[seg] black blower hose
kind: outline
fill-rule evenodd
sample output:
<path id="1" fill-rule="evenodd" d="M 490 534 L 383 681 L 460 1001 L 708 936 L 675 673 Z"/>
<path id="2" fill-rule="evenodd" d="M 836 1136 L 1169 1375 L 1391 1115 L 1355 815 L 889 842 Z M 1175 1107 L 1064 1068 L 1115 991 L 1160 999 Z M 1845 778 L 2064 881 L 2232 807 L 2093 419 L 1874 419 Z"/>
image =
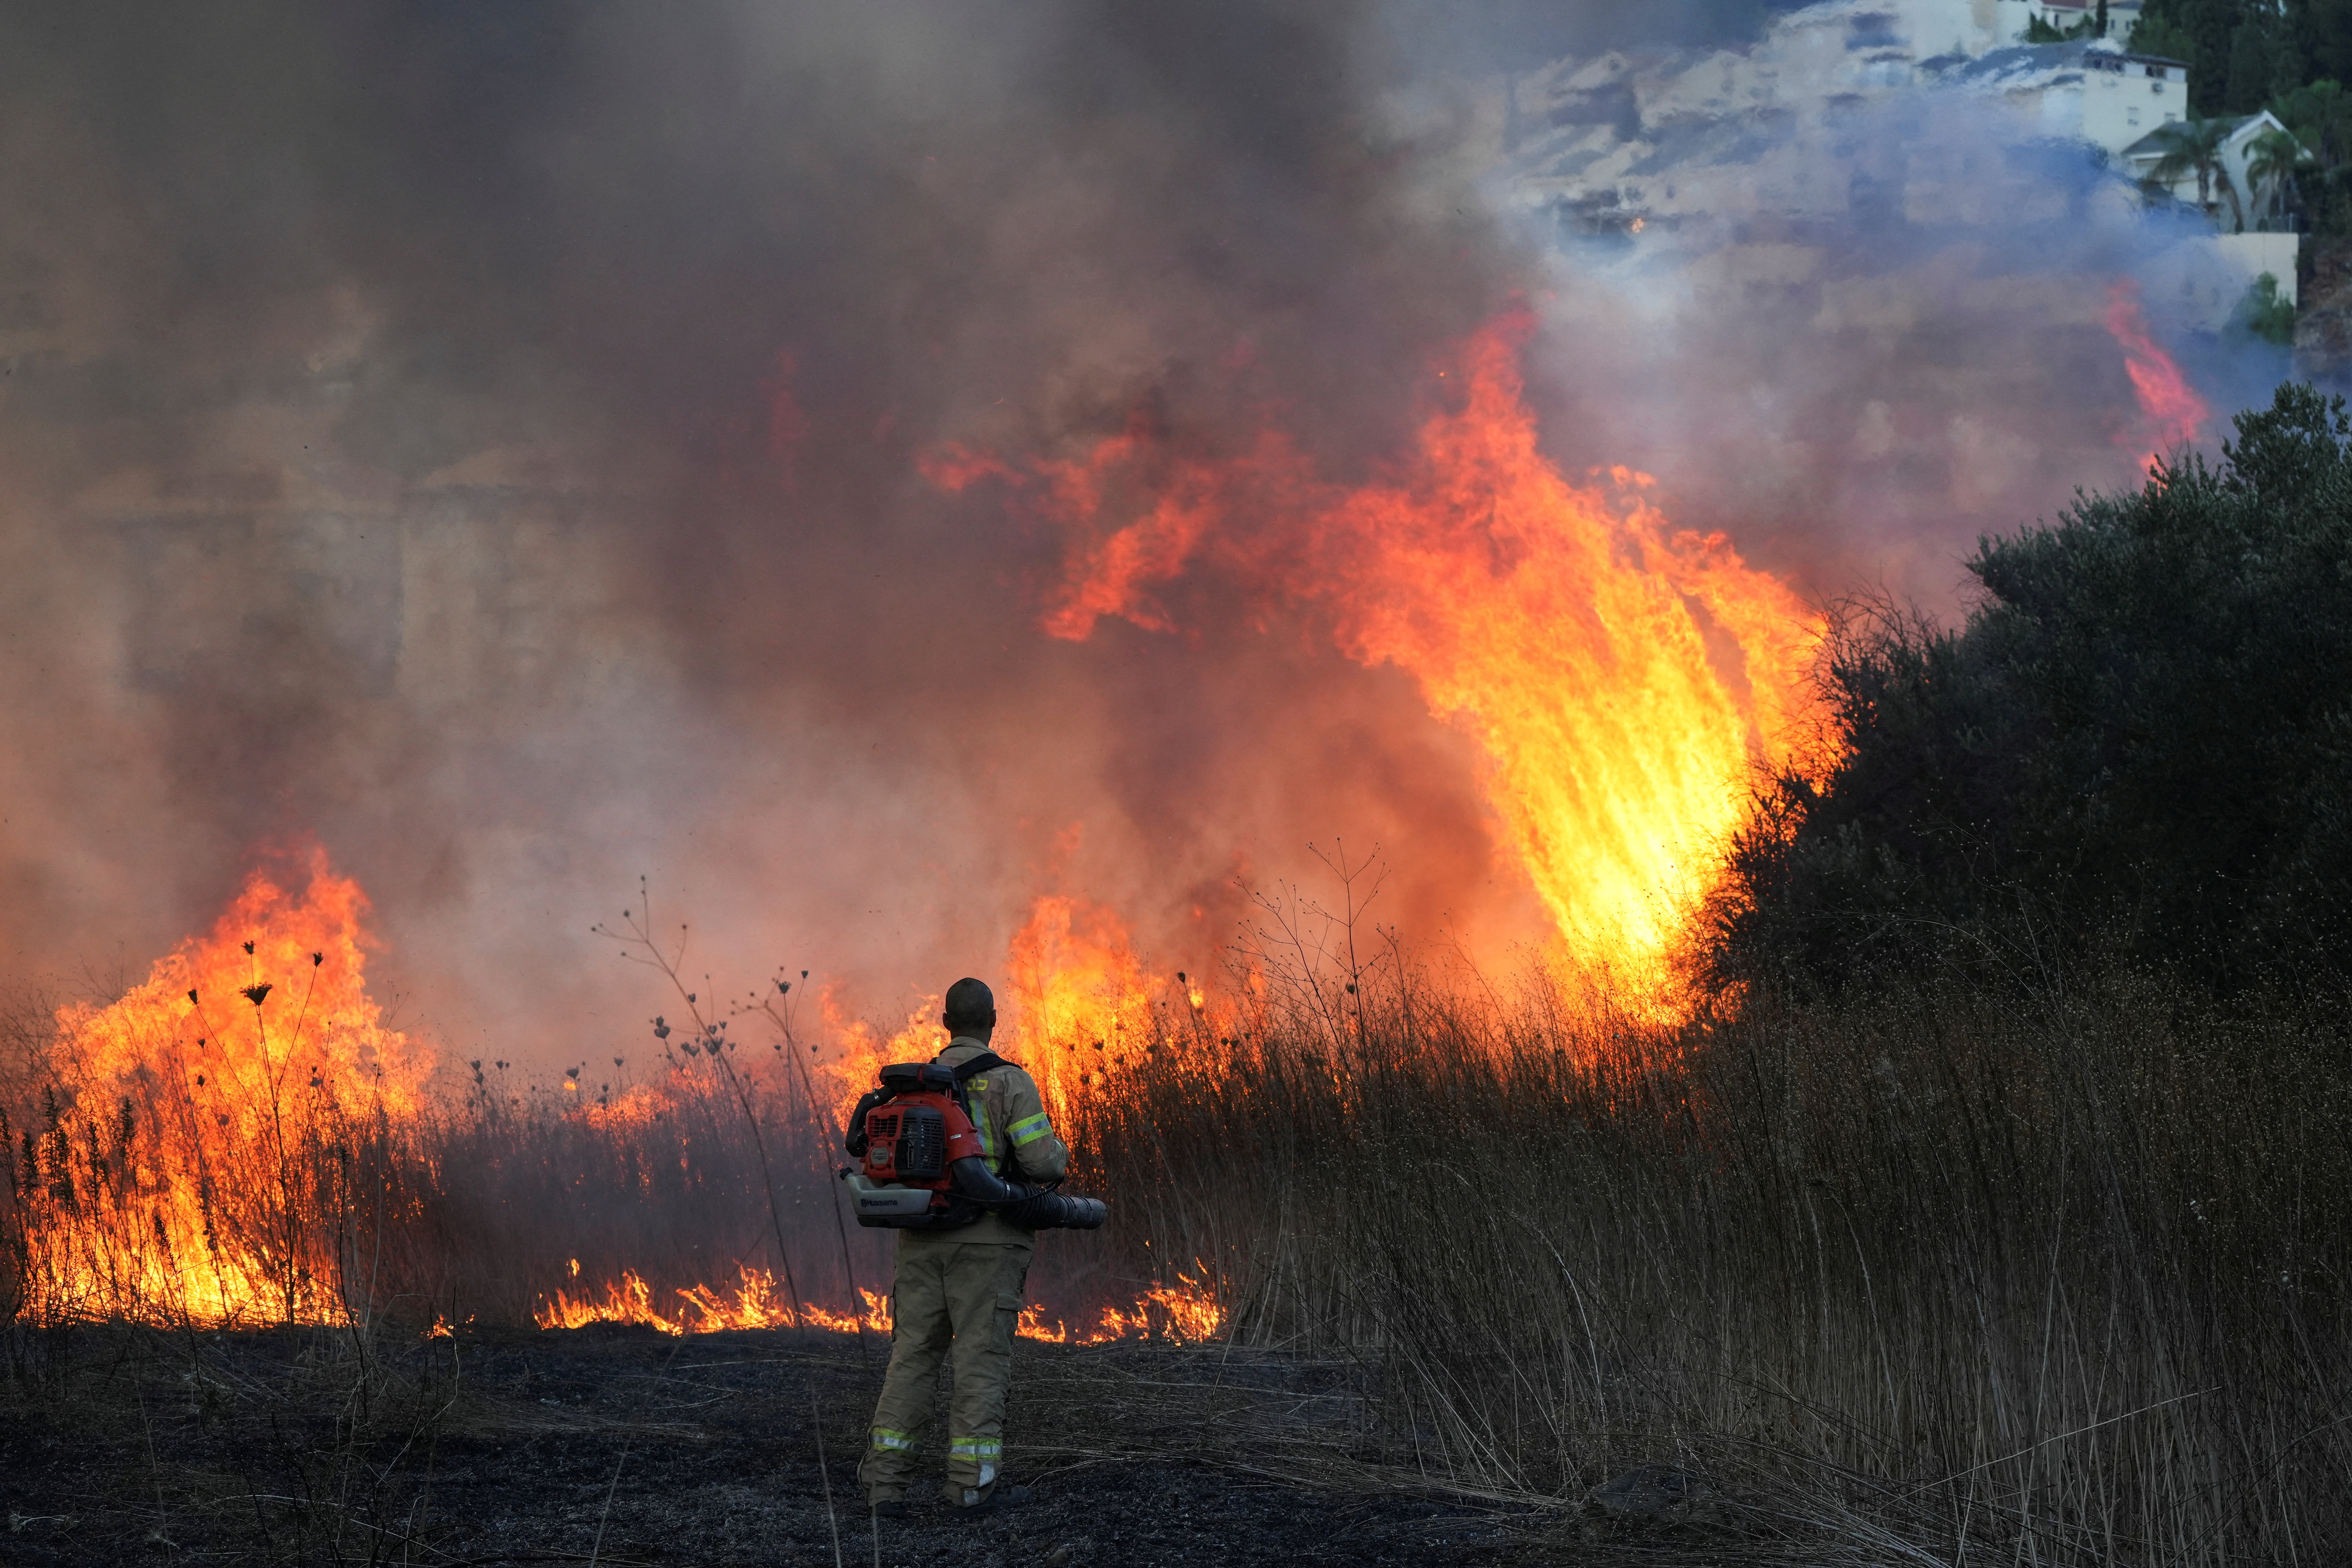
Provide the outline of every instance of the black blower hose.
<path id="1" fill-rule="evenodd" d="M 1032 1230 L 1053 1228 L 1093 1229 L 1102 1226 L 1108 1212 L 1103 1200 L 1054 1192 L 1039 1192 L 1031 1197 L 996 1212 L 1017 1227 Z"/>
<path id="2" fill-rule="evenodd" d="M 950 1163 L 950 1181 L 957 1193 L 982 1204 L 1020 1228 L 1098 1228 L 1107 1217 L 1107 1205 L 1100 1200 L 1046 1191 L 1025 1184 L 1003 1182 L 979 1156 L 967 1156 Z"/>

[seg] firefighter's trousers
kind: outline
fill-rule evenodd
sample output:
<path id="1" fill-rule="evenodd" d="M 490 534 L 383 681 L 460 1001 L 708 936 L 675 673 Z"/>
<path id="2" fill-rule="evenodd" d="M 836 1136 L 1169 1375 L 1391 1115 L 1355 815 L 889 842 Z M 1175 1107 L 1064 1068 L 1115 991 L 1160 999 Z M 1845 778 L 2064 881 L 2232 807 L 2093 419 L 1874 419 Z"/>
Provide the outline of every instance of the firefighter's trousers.
<path id="1" fill-rule="evenodd" d="M 892 1352 L 859 1475 L 869 1501 L 903 1499 L 915 1475 L 919 1452 L 930 1426 L 937 1373 L 942 1358 L 952 1352 L 953 1388 L 949 1408 L 946 1498 L 952 1506 L 973 1506 L 991 1495 L 1002 1464 L 1003 1420 L 1014 1336 L 1033 1248 L 1027 1245 L 906 1238 L 898 1248 L 894 1291 Z"/>

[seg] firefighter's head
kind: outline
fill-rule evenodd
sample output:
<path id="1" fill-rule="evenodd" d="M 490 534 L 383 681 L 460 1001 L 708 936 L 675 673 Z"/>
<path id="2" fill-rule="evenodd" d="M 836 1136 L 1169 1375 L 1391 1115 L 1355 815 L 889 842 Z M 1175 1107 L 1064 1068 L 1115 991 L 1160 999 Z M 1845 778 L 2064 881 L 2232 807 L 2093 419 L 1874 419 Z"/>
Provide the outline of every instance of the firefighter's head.
<path id="1" fill-rule="evenodd" d="M 992 991 L 982 981 L 968 977 L 956 981 L 946 992 L 941 1023 L 953 1037 L 970 1037 L 984 1042 L 990 1039 L 997 1018 Z"/>

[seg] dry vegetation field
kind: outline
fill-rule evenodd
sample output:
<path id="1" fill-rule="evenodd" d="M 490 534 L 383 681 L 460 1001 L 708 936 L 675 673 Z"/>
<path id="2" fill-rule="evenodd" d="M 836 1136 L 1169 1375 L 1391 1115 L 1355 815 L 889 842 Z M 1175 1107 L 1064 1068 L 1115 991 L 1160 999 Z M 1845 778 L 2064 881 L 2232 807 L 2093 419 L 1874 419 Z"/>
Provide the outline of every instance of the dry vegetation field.
<path id="1" fill-rule="evenodd" d="M 1666 1027 L 1571 1003 L 1553 985 L 1467 994 L 1387 970 L 1348 990 L 1305 975 L 1244 1034 L 1175 1008 L 1077 1117 L 1083 1185 L 1113 1201 L 1110 1231 L 1043 1240 L 1038 1280 L 1063 1303 L 1189 1280 L 1219 1313 L 1202 1343 L 1169 1334 L 1097 1346 L 1027 1343 L 1013 1445 L 1044 1498 L 992 1551 L 1061 1562 L 1591 1560 L 2106 1563 L 2329 1563 L 2352 1551 L 2352 1357 L 2342 1298 L 2352 1251 L 2352 1122 L 2340 1014 L 2324 1005 L 2211 1006 L 2120 969 L 2026 993 L 1932 986 L 1803 1009 L 1754 997 L 1737 1015 Z M 575 1255 L 644 1270 L 679 1323 L 720 1328 L 675 1292 L 753 1258 L 781 1222 L 801 1294 L 840 1300 L 842 1266 L 877 1269 L 868 1237 L 830 1226 L 814 1152 L 784 1099 L 754 1102 L 771 1149 L 796 1152 L 772 1213 L 742 1112 L 718 1089 L 670 1101 L 688 1130 L 650 1121 L 598 1125 L 553 1099 L 475 1093 L 394 1136 L 359 1113 L 307 1130 L 286 1194 L 239 1209 L 299 1325 L 247 1333 L 171 1332 L 170 1298 L 131 1328 L 123 1299 L 62 1312 L 37 1274 L 58 1236 L 136 1226 L 135 1142 L 169 1106 L 41 1110 L 38 1012 L 16 1031 L 7 1226 L 10 1563 L 110 1560 L 137 1552 L 235 1561 L 832 1561 L 824 1486 L 851 1557 L 863 1561 L 850 1468 L 883 1349 L 876 1337 L 808 1330 L 669 1336 L 619 1325 L 534 1333 L 526 1325 Z M 1605 1515 L 1593 1489 L 1642 1470 L 1683 1494 L 1649 1514 Z M 899 1561 L 950 1561 L 937 1521 L 909 1525 Z"/>
<path id="2" fill-rule="evenodd" d="M 1560 1012 L 1549 995 L 1461 1007 L 1399 993 L 1313 1040 L 1281 1035 L 1239 1055 L 1171 1040 L 1129 1118 L 1097 1135 L 1104 1178 L 1125 1217 L 1174 1254 L 1228 1259 L 1217 1283 L 1244 1340 L 1329 1355 L 1360 1347 L 1377 1368 L 1374 1424 L 1391 1462 L 1473 1496 L 1566 1500 L 1641 1462 L 1695 1472 L 1748 1511 L 1744 1522 L 1856 1561 L 2104 1563 L 2325 1562 L 2352 1550 L 2352 1349 L 2343 1321 L 2352 1164 L 2342 1032 L 2281 1012 L 2199 1007 L 2152 981 L 2115 973 L 2036 996 L 1935 988 L 1811 1012 L 1755 1001 L 1739 1017 L 1669 1032 Z"/>

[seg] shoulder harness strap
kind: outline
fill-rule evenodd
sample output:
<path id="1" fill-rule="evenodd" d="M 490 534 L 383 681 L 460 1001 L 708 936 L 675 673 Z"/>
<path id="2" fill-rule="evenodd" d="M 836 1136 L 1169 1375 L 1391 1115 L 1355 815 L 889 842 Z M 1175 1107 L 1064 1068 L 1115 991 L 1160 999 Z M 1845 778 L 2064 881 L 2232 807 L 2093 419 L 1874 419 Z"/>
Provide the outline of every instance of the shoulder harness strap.
<path id="1" fill-rule="evenodd" d="M 1013 1065 L 992 1052 L 984 1051 L 952 1068 L 956 1082 L 956 1098 L 968 1118 L 977 1124 L 980 1119 L 973 1116 L 967 1091 L 967 1085 L 971 1079 L 995 1068 Z M 996 1160 L 997 1173 L 1001 1179 L 1011 1160 L 1012 1152 L 1009 1141 L 1000 1137 L 1000 1147 Z"/>

